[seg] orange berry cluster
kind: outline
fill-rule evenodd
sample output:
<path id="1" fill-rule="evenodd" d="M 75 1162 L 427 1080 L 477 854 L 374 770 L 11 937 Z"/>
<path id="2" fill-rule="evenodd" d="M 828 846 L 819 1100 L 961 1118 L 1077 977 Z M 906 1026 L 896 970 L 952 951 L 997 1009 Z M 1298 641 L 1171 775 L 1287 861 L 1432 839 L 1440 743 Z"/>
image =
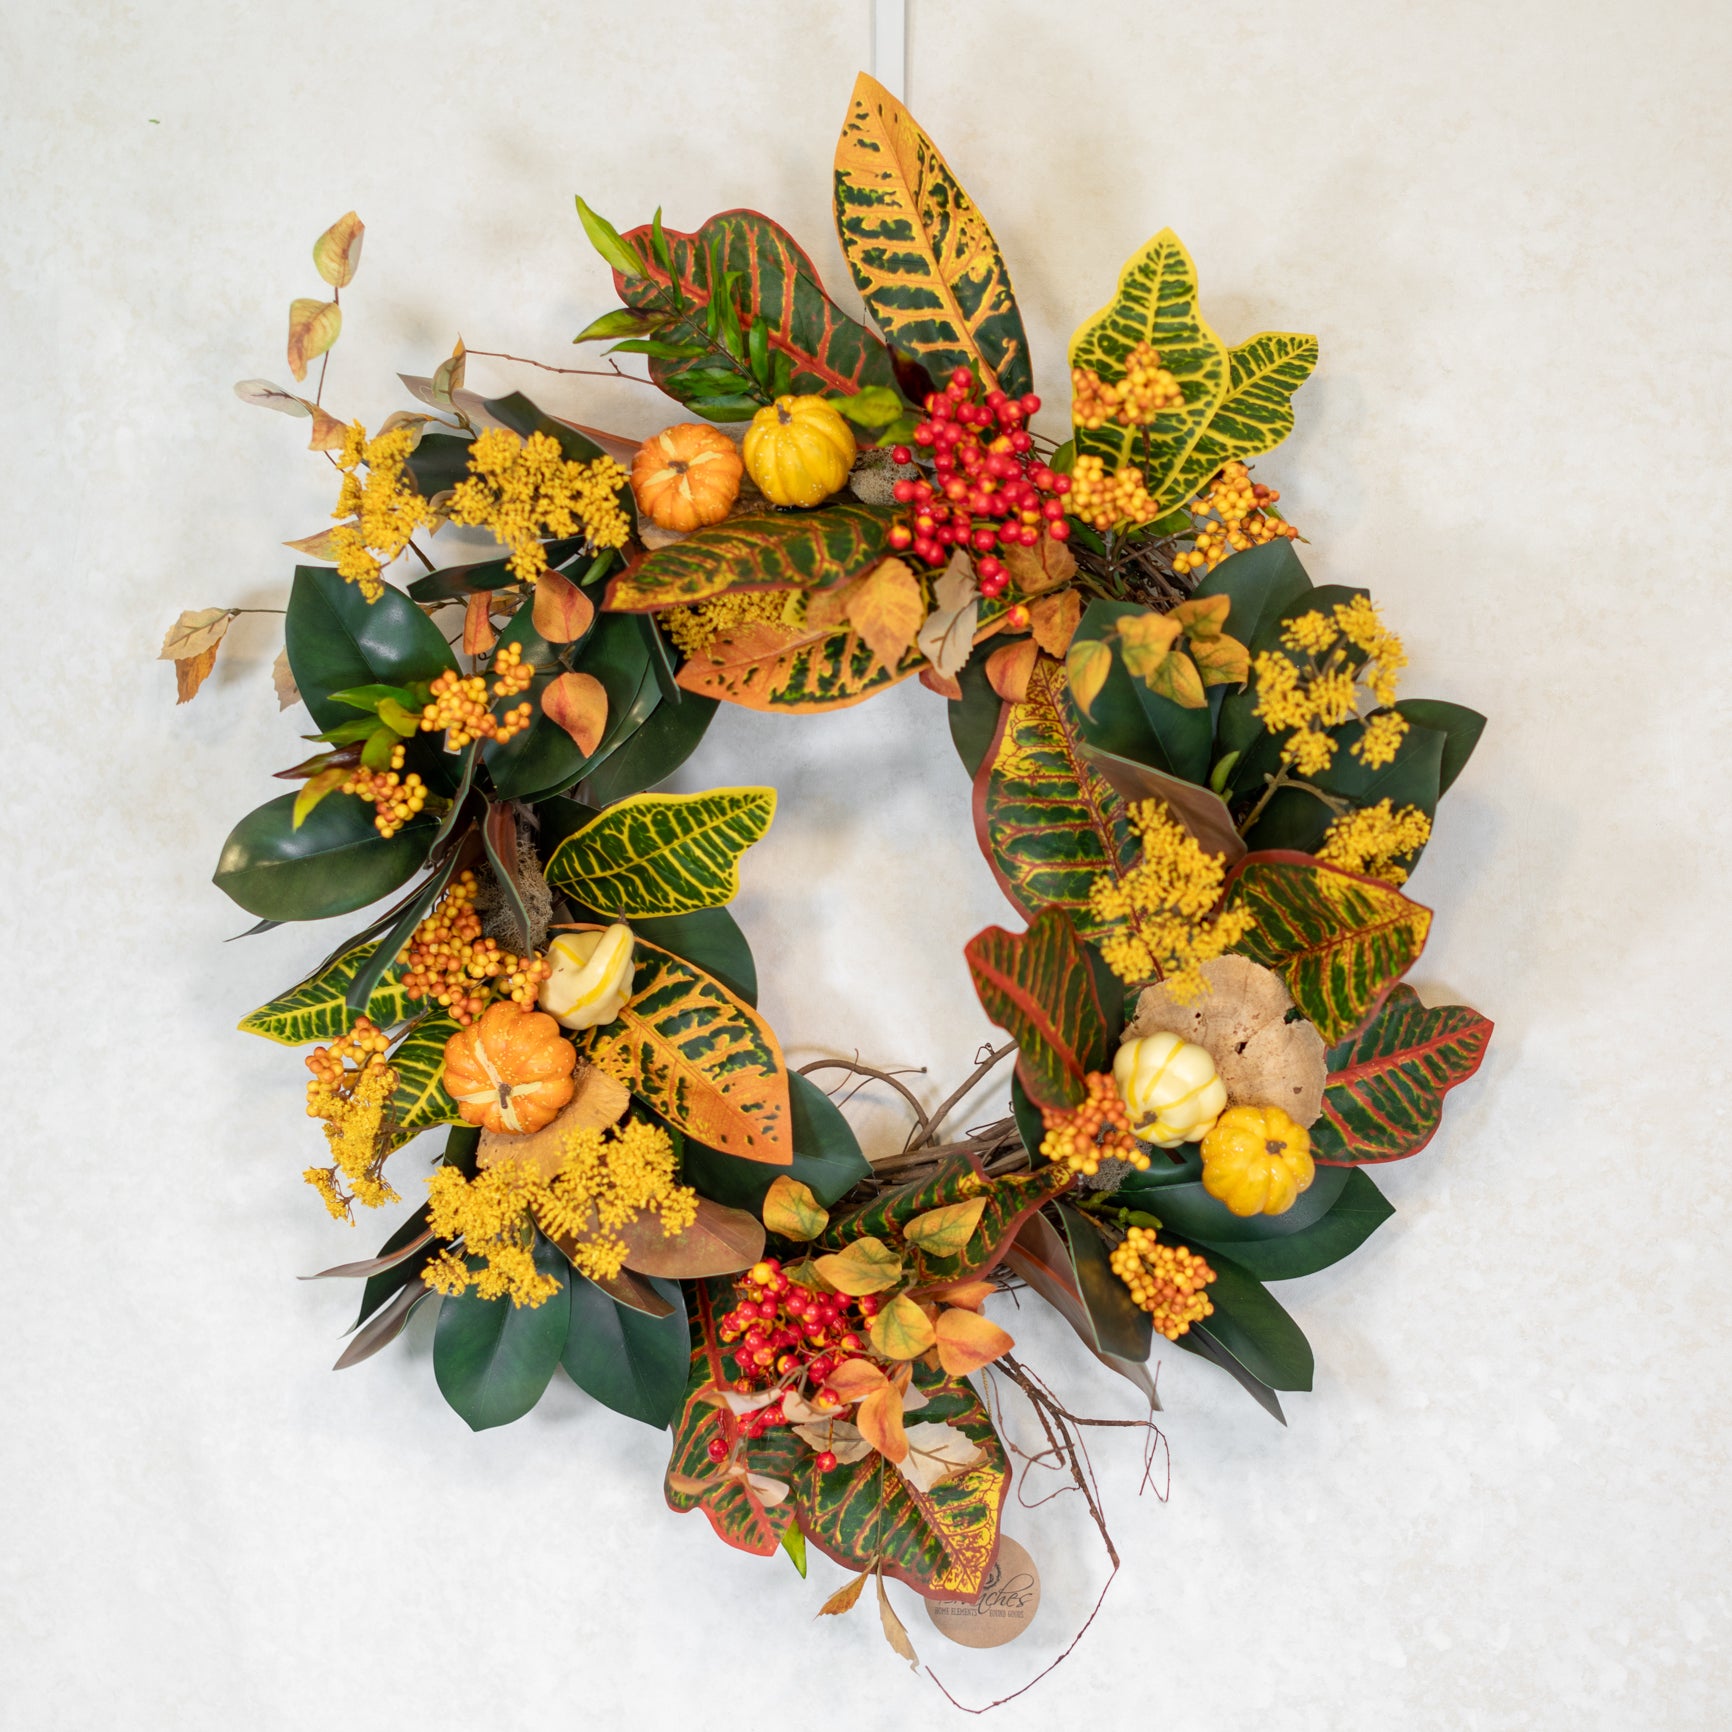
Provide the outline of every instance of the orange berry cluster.
<path id="1" fill-rule="evenodd" d="M 431 683 L 431 701 L 421 710 L 420 729 L 427 732 L 445 731 L 445 751 L 457 752 L 477 738 L 503 743 L 529 727 L 534 717 L 534 705 L 527 700 L 497 717 L 490 710 L 491 699 L 514 696 L 526 690 L 534 678 L 534 666 L 523 664 L 521 645 L 513 643 L 501 648 L 495 660 L 491 697 L 485 676 L 477 674 L 465 677 L 449 671 L 441 674 Z"/>
<path id="2" fill-rule="evenodd" d="M 399 777 L 405 758 L 405 747 L 400 744 L 393 748 L 388 772 L 375 772 L 363 767 L 357 768 L 342 785 L 340 791 L 372 802 L 375 807 L 375 827 L 383 837 L 390 838 L 424 808 L 429 793 L 421 777 L 413 772 L 406 777 Z"/>
<path id="3" fill-rule="evenodd" d="M 526 1007 L 532 1006 L 551 967 L 539 954 L 522 959 L 482 933 L 482 921 L 475 907 L 478 884 L 474 873 L 466 870 L 450 885 L 428 916 L 419 922 L 400 958 L 404 966 L 402 989 L 407 998 L 428 999 L 446 1009 L 461 1026 L 468 1026 L 494 998 L 505 997 Z"/>
<path id="4" fill-rule="evenodd" d="M 866 1351 L 865 1328 L 883 1303 L 876 1295 L 856 1298 L 808 1289 L 787 1276 L 780 1261 L 769 1257 L 757 1263 L 735 1282 L 735 1304 L 718 1322 L 719 1339 L 730 1348 L 736 1374 L 731 1387 L 742 1394 L 765 1389 L 822 1391 L 825 1379 L 837 1365 Z M 742 1417 L 742 1429 L 749 1438 L 788 1423 L 777 1401 Z M 819 1394 L 810 1398 L 841 1411 L 847 1404 L 834 1393 L 827 1400 Z"/>
<path id="5" fill-rule="evenodd" d="M 1131 1119 L 1110 1072 L 1092 1072 L 1086 1076 L 1087 1094 L 1075 1108 L 1057 1112 L 1041 1110 L 1046 1133 L 1038 1152 L 1051 1161 L 1067 1164 L 1076 1173 L 1092 1176 L 1098 1172 L 1102 1158 L 1121 1159 L 1139 1170 L 1147 1170 L 1150 1161 L 1132 1133 Z"/>
<path id="6" fill-rule="evenodd" d="M 1191 507 L 1196 515 L 1212 514 L 1217 521 L 1202 524 L 1192 551 L 1177 555 L 1172 563 L 1178 575 L 1214 568 L 1232 552 L 1241 551 L 1279 539 L 1298 540 L 1298 530 L 1291 524 L 1265 511 L 1280 499 L 1279 491 L 1251 481 L 1247 465 L 1236 460 L 1225 465 L 1206 492 Z"/>
<path id="7" fill-rule="evenodd" d="M 1186 1247 L 1161 1244 L 1153 1230 L 1133 1226 L 1109 1258 L 1112 1270 L 1128 1288 L 1135 1303 L 1150 1314 L 1155 1329 L 1167 1339 L 1176 1341 L 1193 1323 L 1212 1315 L 1214 1308 L 1204 1289 L 1217 1275 L 1199 1254 Z"/>
<path id="8" fill-rule="evenodd" d="M 1156 516 L 1156 502 L 1146 489 L 1141 470 L 1134 466 L 1128 466 L 1108 476 L 1101 459 L 1090 454 L 1077 457 L 1072 472 L 1071 512 L 1104 533 L 1121 524 L 1139 524 Z"/>
<path id="9" fill-rule="evenodd" d="M 329 1045 L 317 1047 L 304 1061 L 313 1078 L 308 1087 L 308 1111 L 310 1116 L 325 1116 L 318 1109 L 349 1092 L 363 1071 L 372 1065 L 383 1065 L 390 1045 L 388 1037 L 364 1015 L 360 1015 L 352 1028 Z"/>
<path id="10" fill-rule="evenodd" d="M 1183 393 L 1172 373 L 1162 366 L 1160 354 L 1145 340 L 1136 344 L 1126 357 L 1124 376 L 1118 384 L 1105 383 L 1093 369 L 1072 368 L 1073 424 L 1089 430 L 1098 430 L 1110 420 L 1124 426 L 1148 425 L 1161 411 L 1183 407 Z"/>

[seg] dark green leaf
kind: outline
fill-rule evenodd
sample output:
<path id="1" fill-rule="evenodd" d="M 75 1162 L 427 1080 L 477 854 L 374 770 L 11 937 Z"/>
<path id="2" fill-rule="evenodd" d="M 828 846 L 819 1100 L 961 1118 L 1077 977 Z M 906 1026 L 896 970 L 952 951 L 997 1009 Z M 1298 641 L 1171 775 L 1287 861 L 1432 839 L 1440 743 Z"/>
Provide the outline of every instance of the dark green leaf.
<path id="1" fill-rule="evenodd" d="M 1210 1320 L 1193 1324 L 1176 1342 L 1180 1348 L 1218 1365 L 1237 1381 L 1269 1414 L 1285 1427 L 1286 1421 L 1278 1396 L 1272 1388 L 1249 1370 L 1210 1332 Z"/>
<path id="2" fill-rule="evenodd" d="M 442 433 L 425 433 L 416 447 L 409 455 L 405 464 L 419 494 L 429 499 L 466 479 L 471 441 L 469 437 Z"/>
<path id="3" fill-rule="evenodd" d="M 1152 1213 L 1177 1238 L 1202 1247 L 1224 1247 L 1237 1258 L 1242 1244 L 1289 1236 L 1311 1227 L 1333 1207 L 1344 1187 L 1347 1168 L 1331 1169 L 1318 1167 L 1311 1186 L 1298 1196 L 1291 1208 L 1280 1215 L 1237 1216 L 1207 1192 L 1199 1180 L 1186 1180 L 1157 1187 L 1122 1185 L 1116 1200 L 1130 1207 Z"/>
<path id="4" fill-rule="evenodd" d="M 503 398 L 487 400 L 484 405 L 488 413 L 524 439 L 535 433 L 541 433 L 555 439 L 567 461 L 586 463 L 605 455 L 600 446 L 574 427 L 550 417 L 519 391 Z"/>
<path id="5" fill-rule="evenodd" d="M 1418 699 L 1402 699 L 1394 707 L 1412 723 L 1441 731 L 1446 737 L 1441 759 L 1439 795 L 1448 791 L 1470 758 L 1486 725 L 1485 716 L 1463 706 L 1442 700 Z"/>
<path id="6" fill-rule="evenodd" d="M 690 1356 L 689 1326 L 683 1293 L 677 1282 L 644 1277 L 673 1310 L 666 1317 L 654 1318 L 634 1308 L 622 1306 L 582 1275 L 574 1273 L 570 1283 L 570 1326 L 561 1358 L 567 1372 L 585 1392 L 615 1411 L 659 1429 L 671 1425 L 682 1407 Z"/>
<path id="7" fill-rule="evenodd" d="M 1134 1303 L 1127 1287 L 1112 1270 L 1108 1249 L 1097 1224 L 1072 1206 L 1060 1200 L 1055 1206 L 1097 1352 L 1117 1358 L 1139 1362 L 1148 1359 L 1152 1343 L 1151 1316 Z"/>
<path id="8" fill-rule="evenodd" d="M 483 1301 L 471 1291 L 442 1301 L 434 1342 L 434 1373 L 443 1397 L 474 1431 L 509 1423 L 525 1414 L 538 1402 L 562 1356 L 571 1320 L 570 1265 L 559 1250 L 537 1234 L 533 1257 L 538 1270 L 559 1280 L 561 1290 L 538 1307 L 518 1307 L 507 1297 Z"/>
<path id="9" fill-rule="evenodd" d="M 677 706 L 681 704 L 685 695 L 677 680 L 677 673 L 670 645 L 653 618 L 648 615 L 637 615 L 638 623 L 648 651 L 650 664 L 665 703 Z"/>
<path id="10" fill-rule="evenodd" d="M 702 739 L 719 705 L 716 699 L 684 691 L 678 706 L 663 702 L 581 786 L 588 800 L 598 807 L 608 806 L 633 794 L 653 788 L 671 776 L 687 761 Z"/>
<path id="11" fill-rule="evenodd" d="M 423 862 L 437 827 L 429 817 L 418 818 L 388 840 L 374 828 L 372 807 L 350 796 L 323 801 L 296 830 L 292 821 L 296 796 L 291 792 L 265 804 L 243 818 L 225 842 L 213 881 L 242 908 L 260 917 L 283 921 L 319 919 L 364 907 L 404 883 Z"/>
<path id="12" fill-rule="evenodd" d="M 1206 1322 L 1207 1333 L 1254 1376 L 1274 1389 L 1306 1391 L 1312 1387 L 1314 1367 L 1312 1352 L 1297 1324 L 1256 1278 L 1217 1250 L 1208 1251 L 1207 1258 L 1217 1275 L 1206 1291 L 1215 1309 Z"/>
<path id="13" fill-rule="evenodd" d="M 1351 1254 L 1395 1211 L 1362 1168 L 1331 1169 L 1317 1168 L 1319 1181 L 1329 1171 L 1345 1172 L 1346 1178 L 1333 1204 L 1317 1219 L 1286 1236 L 1240 1241 L 1231 1246 L 1231 1256 L 1252 1275 L 1263 1281 L 1292 1279 L 1318 1272 Z"/>
<path id="14" fill-rule="evenodd" d="M 947 714 L 952 741 L 971 781 L 975 778 L 997 732 L 1003 703 L 992 687 L 986 673 L 986 661 L 992 645 L 984 651 L 977 651 L 956 677 L 963 693 L 961 699 L 947 704 Z"/>
<path id="15" fill-rule="evenodd" d="M 345 995 L 345 1003 L 351 1011 L 358 1012 L 369 1004 L 369 998 L 387 970 L 394 966 L 418 924 L 451 877 L 457 863 L 458 852 L 454 849 L 445 864 L 430 875 L 367 960 L 357 972 Z"/>
<path id="16" fill-rule="evenodd" d="M 506 557 L 463 565 L 444 567 L 413 580 L 407 587 L 408 594 L 418 602 L 427 602 L 462 599 L 472 593 L 489 592 L 509 587 L 522 581 L 510 569 L 510 558 Z M 545 542 L 544 552 L 551 567 L 556 567 L 587 546 L 587 537 L 577 536 Z"/>
<path id="17" fill-rule="evenodd" d="M 333 699 L 336 692 L 377 684 L 396 688 L 434 678 L 457 667 L 449 647 L 437 628 L 401 590 L 387 584 L 377 602 L 367 603 L 357 586 L 345 582 L 332 567 L 301 566 L 296 569 L 285 622 L 286 651 L 298 690 L 321 729 L 333 729 L 354 718 L 354 709 Z"/>

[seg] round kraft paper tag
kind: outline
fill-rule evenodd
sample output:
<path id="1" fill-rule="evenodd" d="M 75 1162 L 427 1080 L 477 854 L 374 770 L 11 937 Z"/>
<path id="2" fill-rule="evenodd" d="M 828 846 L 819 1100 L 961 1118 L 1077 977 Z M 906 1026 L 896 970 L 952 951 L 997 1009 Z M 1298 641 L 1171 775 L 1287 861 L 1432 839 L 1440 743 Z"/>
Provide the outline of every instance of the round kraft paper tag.
<path id="1" fill-rule="evenodd" d="M 1040 1579 L 1032 1555 L 1016 1540 L 1002 1535 L 997 1557 L 977 1600 L 926 1601 L 928 1617 L 941 1634 L 958 1644 L 974 1648 L 1002 1646 L 1024 1633 L 1032 1622 L 1040 1601 Z"/>

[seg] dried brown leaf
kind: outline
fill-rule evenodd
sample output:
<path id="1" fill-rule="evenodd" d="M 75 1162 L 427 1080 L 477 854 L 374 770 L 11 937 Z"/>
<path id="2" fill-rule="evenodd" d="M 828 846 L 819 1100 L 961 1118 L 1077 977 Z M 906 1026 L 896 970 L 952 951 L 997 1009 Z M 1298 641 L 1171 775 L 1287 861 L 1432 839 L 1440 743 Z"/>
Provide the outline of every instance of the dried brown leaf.
<path id="1" fill-rule="evenodd" d="M 1014 1338 L 995 1324 L 969 1309 L 951 1308 L 940 1313 L 935 1326 L 937 1353 L 943 1369 L 953 1377 L 966 1376 L 999 1358 L 1015 1345 Z"/>
<path id="2" fill-rule="evenodd" d="M 235 394 L 244 402 L 254 406 L 264 407 L 295 417 L 311 416 L 314 412 L 313 405 L 308 401 L 265 380 L 254 379 L 237 382 L 234 387 Z"/>
<path id="3" fill-rule="evenodd" d="M 848 603 L 848 618 L 880 661 L 891 667 L 898 665 L 921 628 L 925 610 L 920 584 L 905 562 L 891 555 L 878 563 L 863 577 Z"/>
<path id="4" fill-rule="evenodd" d="M 469 595 L 466 601 L 462 642 L 464 654 L 473 657 L 483 656 L 491 650 L 497 640 L 497 634 L 491 622 L 491 592 L 479 591 Z"/>
<path id="5" fill-rule="evenodd" d="M 1278 975 L 1243 956 L 1226 956 L 1201 965 L 1209 991 L 1184 1004 L 1163 984 L 1144 989 L 1124 1039 L 1137 1038 L 1168 1031 L 1205 1048 L 1212 1056 L 1231 1105 L 1278 1106 L 1299 1125 L 1310 1126 L 1320 1114 L 1327 1073 L 1327 1049 L 1315 1026 L 1303 1020 L 1285 1020 L 1294 1001 Z"/>
<path id="6" fill-rule="evenodd" d="M 332 529 L 326 529 L 309 536 L 284 542 L 283 546 L 312 558 L 335 562 L 337 555 Z"/>
<path id="7" fill-rule="evenodd" d="M 1073 578 L 1078 566 L 1066 542 L 1056 542 L 1044 533 L 1040 543 L 1032 549 L 1017 545 L 1000 548 L 1000 555 L 1017 590 L 1024 596 L 1034 596 L 1055 588 Z"/>
<path id="8" fill-rule="evenodd" d="M 586 756 L 594 752 L 606 727 L 608 704 L 606 690 L 594 676 L 580 672 L 564 672 L 552 681 L 542 694 L 542 709 L 547 716 L 568 733 Z"/>
<path id="9" fill-rule="evenodd" d="M 887 1386 L 889 1381 L 882 1369 L 863 1358 L 853 1358 L 843 1361 L 833 1369 L 825 1381 L 827 1386 L 843 1399 L 850 1402 L 857 1401 Z"/>
<path id="10" fill-rule="evenodd" d="M 214 643 L 198 655 L 176 660 L 177 704 L 188 702 L 195 696 L 214 668 L 220 646 Z"/>
<path id="11" fill-rule="evenodd" d="M 737 1273 L 749 1267 L 763 1256 L 765 1237 L 763 1226 L 753 1214 L 699 1197 L 693 1224 L 670 1236 L 663 1231 L 659 1215 L 645 1210 L 616 1230 L 626 1244 L 626 1266 L 639 1273 L 684 1280 Z"/>
<path id="12" fill-rule="evenodd" d="M 273 663 L 272 670 L 273 683 L 279 703 L 279 709 L 284 710 L 299 701 L 299 693 L 288 658 L 286 648 L 279 651 Z"/>
<path id="13" fill-rule="evenodd" d="M 648 1282 L 628 1270 L 623 1269 L 611 1277 L 590 1277 L 594 1284 L 616 1302 L 653 1318 L 667 1317 L 673 1313 L 674 1306 L 660 1295 Z"/>
<path id="14" fill-rule="evenodd" d="M 307 448 L 310 452 L 340 450 L 346 441 L 347 429 L 345 422 L 316 405 L 313 412 L 313 424 Z"/>
<path id="15" fill-rule="evenodd" d="M 942 575 L 934 583 L 934 607 L 916 634 L 916 643 L 940 675 L 953 678 L 967 661 L 972 650 L 979 611 L 979 594 L 969 553 L 958 547 Z"/>
<path id="16" fill-rule="evenodd" d="M 1081 618 L 1082 606 L 1081 598 L 1075 589 L 1066 589 L 1056 594 L 1044 596 L 1030 606 L 1031 628 L 1034 639 L 1047 653 L 1059 659 L 1064 659 Z"/>
<path id="17" fill-rule="evenodd" d="M 971 1279 L 929 1290 L 929 1296 L 939 1303 L 975 1311 L 979 1310 L 987 1298 L 998 1290 L 994 1282 L 987 1279 Z"/>
<path id="18" fill-rule="evenodd" d="M 908 1662 L 912 1670 L 918 1672 L 920 1663 L 905 1627 L 891 1606 L 880 1569 L 876 1576 L 877 1592 L 882 1626 L 886 1639 L 897 1654 Z"/>
<path id="19" fill-rule="evenodd" d="M 984 1451 L 965 1432 L 944 1422 L 926 1420 L 906 1429 L 907 1455 L 897 1465 L 905 1477 L 924 1494 L 940 1483 L 969 1471 L 983 1459 Z"/>
<path id="20" fill-rule="evenodd" d="M 1229 866 L 1246 854 L 1246 844 L 1237 831 L 1226 803 L 1210 790 L 1150 767 L 1082 743 L 1079 752 L 1127 803 L 1158 799 L 1206 851 L 1223 857 Z"/>
<path id="21" fill-rule="evenodd" d="M 333 223 L 313 244 L 312 255 L 316 268 L 325 282 L 338 289 L 349 285 L 357 271 L 364 237 L 364 225 L 355 212 L 350 211 Z"/>
<path id="22" fill-rule="evenodd" d="M 183 611 L 167 632 L 158 659 L 178 661 L 200 655 L 207 649 L 214 649 L 226 633 L 234 617 L 233 611 L 224 607 Z"/>
<path id="23" fill-rule="evenodd" d="M 306 378 L 309 363 L 328 350 L 340 336 L 342 314 L 336 302 L 322 302 L 304 297 L 293 300 L 290 311 L 286 356 L 292 375 L 299 382 Z"/>
<path id="24" fill-rule="evenodd" d="M 795 1424 L 792 1430 L 817 1452 L 829 1451 L 835 1454 L 839 1463 L 852 1464 L 871 1454 L 875 1446 L 856 1425 L 841 1417 L 822 1417 L 812 1421 Z M 786 1398 L 783 1412 L 787 1413 Z"/>
<path id="25" fill-rule="evenodd" d="M 819 1609 L 818 1616 L 845 1614 L 853 1609 L 859 1599 L 871 1572 L 865 1571 L 830 1595 Z"/>
<path id="26" fill-rule="evenodd" d="M 861 575 L 831 587 L 812 591 L 807 598 L 803 618 L 803 625 L 813 631 L 830 631 L 842 628 L 847 622 L 852 601 L 866 579 Z"/>

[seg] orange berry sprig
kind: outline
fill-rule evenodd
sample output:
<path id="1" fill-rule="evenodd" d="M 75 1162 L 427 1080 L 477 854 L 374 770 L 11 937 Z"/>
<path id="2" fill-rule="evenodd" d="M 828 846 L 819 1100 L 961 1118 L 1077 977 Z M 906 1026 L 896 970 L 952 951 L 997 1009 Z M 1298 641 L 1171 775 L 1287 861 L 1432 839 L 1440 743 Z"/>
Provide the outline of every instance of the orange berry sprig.
<path id="1" fill-rule="evenodd" d="M 977 401 L 979 386 L 969 368 L 958 366 L 943 391 L 928 394 L 924 403 L 927 418 L 913 428 L 913 445 L 930 454 L 934 480 L 902 478 L 894 484 L 893 497 L 908 508 L 907 519 L 889 530 L 890 545 L 932 566 L 946 562 L 957 547 L 972 551 L 980 593 L 990 598 L 1003 594 L 1010 577 L 998 554 L 1001 546 L 1035 547 L 1043 534 L 1058 542 L 1069 537 L 1064 500 L 1072 482 L 1040 460 L 1024 423 L 1040 409 L 1040 399 L 1032 394 L 1015 399 L 996 389 Z M 896 446 L 892 461 L 903 465 L 915 460 L 909 446 Z"/>
<path id="2" fill-rule="evenodd" d="M 1183 393 L 1172 373 L 1162 366 L 1160 354 L 1145 340 L 1137 343 L 1126 357 L 1124 376 L 1118 384 L 1106 383 L 1092 369 L 1072 368 L 1073 424 L 1089 430 L 1098 430 L 1110 420 L 1124 426 L 1148 425 L 1160 412 L 1183 407 Z"/>
<path id="3" fill-rule="evenodd" d="M 375 809 L 375 827 L 383 837 L 390 838 L 424 808 L 429 792 L 421 777 L 412 771 L 406 778 L 398 776 L 405 760 L 405 746 L 398 744 L 392 748 L 389 771 L 376 772 L 362 766 L 355 769 L 341 785 L 339 792 L 373 802 Z"/>
<path id="4" fill-rule="evenodd" d="M 404 967 L 402 990 L 407 998 L 427 1000 L 445 1009 L 461 1027 L 470 1025 L 494 998 L 507 998 L 527 1008 L 533 1005 L 551 967 L 540 954 L 522 959 L 482 933 L 482 921 L 474 905 L 479 887 L 474 873 L 466 870 L 450 885 L 426 917 L 418 923 L 400 958 Z"/>
<path id="5" fill-rule="evenodd" d="M 1194 516 L 1212 515 L 1215 521 L 1202 524 L 1192 551 L 1177 554 L 1172 564 L 1179 575 L 1215 567 L 1231 554 L 1280 539 L 1297 540 L 1299 533 L 1294 525 L 1266 511 L 1281 498 L 1278 490 L 1251 481 L 1248 467 L 1238 460 L 1226 464 L 1208 488 L 1191 506 Z"/>
<path id="6" fill-rule="evenodd" d="M 1050 1160 L 1068 1165 L 1074 1173 L 1091 1176 L 1098 1172 L 1101 1159 L 1121 1159 L 1140 1171 L 1149 1168 L 1149 1158 L 1134 1138 L 1129 1112 L 1118 1092 L 1111 1072 L 1091 1072 L 1086 1076 L 1087 1094 L 1075 1108 L 1055 1112 L 1041 1109 L 1046 1133 L 1038 1152 Z"/>
<path id="7" fill-rule="evenodd" d="M 742 1394 L 765 1390 L 798 1391 L 820 1400 L 827 1375 L 845 1360 L 866 1353 L 865 1330 L 883 1302 L 876 1296 L 854 1297 L 810 1290 L 789 1278 L 778 1259 L 765 1258 L 735 1281 L 735 1305 L 718 1320 L 718 1339 L 727 1346 L 734 1370 L 733 1389 Z M 740 1418 L 741 1430 L 748 1439 L 760 1438 L 765 1431 L 790 1424 L 778 1399 Z M 712 1459 L 720 1462 L 729 1452 L 719 1438 L 707 1446 Z M 821 1472 L 835 1466 L 834 1457 L 823 1451 L 816 1462 Z M 840 1411 L 847 1403 L 833 1394 L 826 1403 Z"/>
<path id="8" fill-rule="evenodd" d="M 1135 1303 L 1150 1314 L 1156 1331 L 1174 1342 L 1195 1323 L 1213 1314 L 1214 1308 L 1204 1289 L 1217 1274 L 1199 1254 L 1186 1247 L 1161 1244 L 1152 1229 L 1133 1226 L 1111 1255 L 1110 1266 L 1128 1288 Z"/>
<path id="9" fill-rule="evenodd" d="M 314 1080 L 308 1084 L 308 1111 L 311 1116 L 323 1116 L 320 1109 L 328 1103 L 329 1097 L 350 1091 L 361 1072 L 372 1065 L 383 1065 L 390 1043 L 388 1038 L 366 1015 L 360 1015 L 350 1030 L 326 1046 L 318 1046 L 304 1061 Z"/>
<path id="10" fill-rule="evenodd" d="M 503 743 L 529 727 L 534 717 L 534 704 L 526 701 L 496 717 L 489 708 L 493 699 L 514 696 L 526 690 L 536 674 L 533 665 L 523 664 L 521 644 L 511 643 L 498 650 L 493 669 L 495 677 L 490 696 L 486 676 L 477 673 L 466 677 L 450 671 L 441 674 L 430 684 L 431 699 L 422 709 L 419 726 L 422 732 L 445 732 L 444 750 L 456 753 L 478 738 Z"/>

